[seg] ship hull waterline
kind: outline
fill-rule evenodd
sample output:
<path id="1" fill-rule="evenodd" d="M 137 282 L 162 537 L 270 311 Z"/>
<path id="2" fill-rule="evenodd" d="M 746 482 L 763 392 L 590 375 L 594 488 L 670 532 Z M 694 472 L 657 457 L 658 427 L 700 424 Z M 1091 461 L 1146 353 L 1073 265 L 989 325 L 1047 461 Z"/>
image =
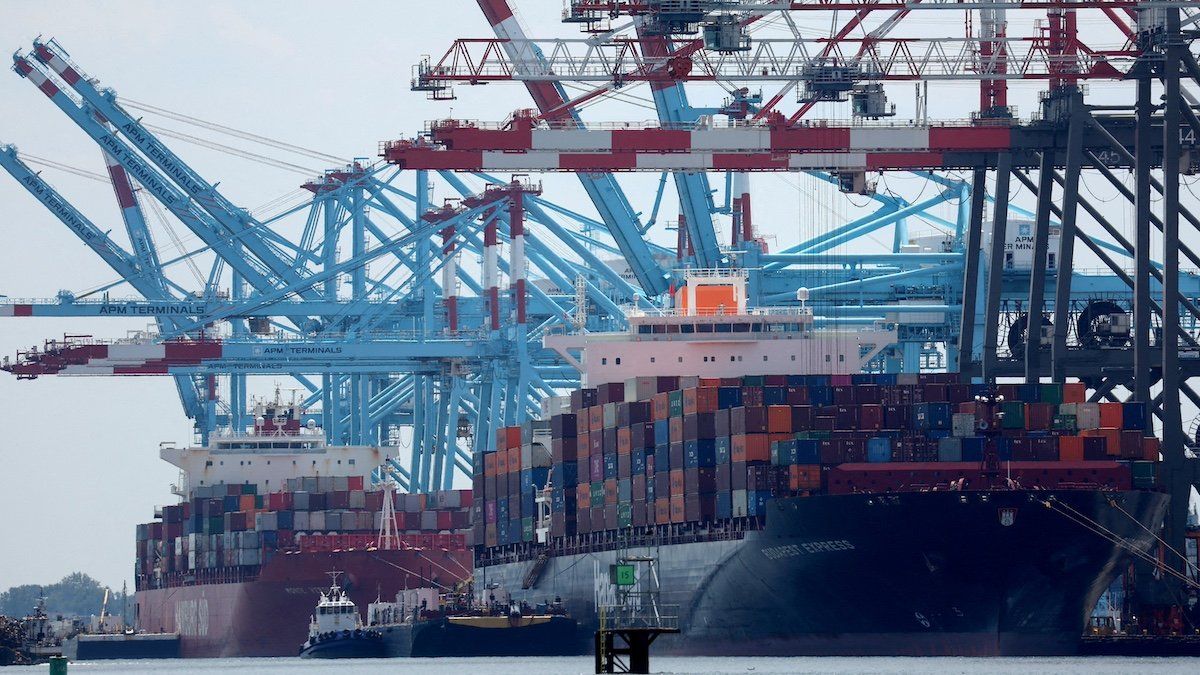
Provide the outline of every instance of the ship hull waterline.
<path id="1" fill-rule="evenodd" d="M 764 530 L 746 532 L 744 538 L 628 548 L 625 553 L 657 557 L 663 605 L 679 606 L 681 635 L 660 637 L 655 651 L 685 655 L 948 655 L 971 656 L 1066 655 L 1078 653 L 1080 637 L 1095 603 L 1132 555 L 1124 546 L 1083 526 L 1072 515 L 1082 515 L 1130 546 L 1148 550 L 1165 512 L 1167 497 L 1158 492 L 1056 491 L 931 492 L 784 498 L 770 503 Z M 597 606 L 614 602 L 606 575 L 618 552 L 611 550 L 551 557 L 532 589 L 513 591 L 514 597 L 536 603 L 557 595 L 580 621 L 580 635 L 589 637 L 596 627 Z M 477 568 L 476 581 L 518 590 L 532 562 L 524 561 Z M 591 642 L 580 640 L 578 653 L 587 653 Z"/>

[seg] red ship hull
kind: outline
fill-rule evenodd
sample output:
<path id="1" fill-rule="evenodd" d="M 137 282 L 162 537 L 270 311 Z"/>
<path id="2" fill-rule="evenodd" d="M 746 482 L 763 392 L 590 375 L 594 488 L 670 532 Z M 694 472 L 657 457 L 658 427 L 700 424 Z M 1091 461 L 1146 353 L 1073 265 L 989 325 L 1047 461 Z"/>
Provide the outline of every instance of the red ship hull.
<path id="1" fill-rule="evenodd" d="M 175 586 L 137 591 L 136 597 L 137 625 L 146 630 L 181 634 L 181 657 L 190 658 L 295 656 L 307 637 L 309 621 L 321 591 L 329 587 L 328 571 L 341 571 L 339 580 L 360 608 L 380 597 L 390 601 L 400 590 L 432 585 L 451 586 L 469 576 L 472 564 L 470 551 L 422 550 L 416 549 L 388 551 L 345 551 L 278 554 L 262 567 L 254 581 Z"/>

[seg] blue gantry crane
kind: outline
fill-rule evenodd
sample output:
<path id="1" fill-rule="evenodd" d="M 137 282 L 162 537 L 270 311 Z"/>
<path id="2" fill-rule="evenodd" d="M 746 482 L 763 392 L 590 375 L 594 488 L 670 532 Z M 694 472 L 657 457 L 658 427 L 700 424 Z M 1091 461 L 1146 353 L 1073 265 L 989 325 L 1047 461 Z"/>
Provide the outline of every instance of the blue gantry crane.
<path id="1" fill-rule="evenodd" d="M 1121 341 L 1118 318 L 1134 306 L 1131 280 L 1112 273 L 1090 274 L 1054 263 L 1007 259 L 980 236 L 988 204 L 991 224 L 1004 222 L 1046 256 L 1049 227 L 1073 226 L 1061 209 L 1022 210 L 1004 191 L 985 190 L 990 158 L 976 171 L 915 171 L 923 186 L 916 197 L 873 188 L 864 170 L 805 171 L 814 180 L 870 200 L 844 221 L 779 251 L 770 251 L 760 236 L 772 227 L 752 214 L 748 170 L 704 171 L 684 148 L 667 148 L 652 168 L 660 180 L 645 220 L 612 172 L 575 167 L 591 208 L 563 206 L 529 177 L 469 167 L 414 168 L 362 158 L 331 167 L 303 183 L 305 198 L 266 216 L 236 205 L 178 154 L 115 93 L 84 73 L 59 43 L 40 39 L 14 57 L 14 67 L 101 148 L 123 218 L 129 247 L 116 242 L 27 165 L 12 145 L 0 152 L 0 164 L 111 267 L 120 280 L 88 295 L 0 303 L 0 317 L 145 317 L 157 323 L 156 331 L 117 342 L 77 339 L 49 342 L 3 364 L 20 377 L 93 373 L 174 377 L 199 439 L 247 427 L 248 397 L 257 378 L 289 376 L 304 390 L 304 406 L 332 444 L 394 445 L 390 470 L 413 492 L 449 487 L 457 471 L 469 474 L 472 452 L 492 447 L 496 429 L 540 415 L 543 401 L 580 385 L 579 371 L 541 343 L 549 332 L 624 330 L 626 306 L 668 306 L 687 269 L 734 266 L 746 269 L 753 305 L 792 305 L 803 287 L 820 325 L 895 325 L 898 338 L 871 367 L 888 373 L 1001 364 L 1016 374 L 1032 343 L 1040 352 L 1044 335 L 1029 329 L 1030 316 L 1059 311 L 1054 297 L 1071 298 L 1051 327 L 1071 325 L 1072 344 Z M 446 99 L 451 84 L 508 81 L 524 83 L 536 107 L 509 119 L 535 135 L 604 129 L 585 122 L 581 108 L 646 82 L 661 129 L 697 131 L 723 123 L 749 134 L 763 134 L 787 91 L 801 90 L 802 108 L 785 123 L 798 126 L 816 99 L 852 102 L 860 126 L 890 115 L 880 84 L 896 80 L 981 80 L 993 103 L 1008 79 L 1118 77 L 1076 49 L 1071 72 L 1055 71 L 1064 60 L 1019 59 L 971 70 L 946 57 L 889 61 L 892 71 L 877 69 L 879 45 L 927 48 L 920 40 L 891 37 L 909 10 L 867 3 L 830 36 L 858 52 L 838 51 L 799 35 L 756 43 L 748 30 L 772 14 L 794 29 L 789 13 L 813 9 L 800 3 L 768 9 L 712 7 L 682 18 L 627 3 L 574 2 L 567 17 L 593 30 L 585 54 L 572 54 L 580 41 L 529 39 L 504 0 L 479 0 L 496 40 L 457 42 L 448 55 L 488 43 L 486 57 L 421 63 L 412 88 Z M 145 215 L 144 205 L 190 231 L 202 244 L 195 250 L 164 254 Z M 1120 269 L 1136 248 L 1105 227 L 1106 237 L 1071 232 L 1105 263 Z M 1200 278 L 1182 272 L 1177 277 L 1185 311 L 1200 298 Z M 849 37 L 871 12 L 887 13 L 869 32 L 872 42 Z M 744 84 L 778 82 L 783 89 L 765 103 Z M 180 269 L 208 264 L 201 287 L 187 284 Z M 658 216 L 675 207 L 676 246 L 661 245 L 670 219 Z M 1110 53 L 1109 64 L 1135 61 L 1137 49 Z M 927 238 L 911 236 L 917 221 L 938 231 Z M 692 106 L 715 93 L 727 100 L 709 107 Z M 623 12 L 629 25 L 596 27 Z M 1065 297 L 1046 287 L 1069 276 Z M 1075 12 L 1046 1 L 1037 10 Z M 869 241 L 881 232 L 890 235 L 890 245 Z M 566 84 L 590 86 L 573 98 Z M 141 297 L 116 297 L 123 285 Z M 989 11 L 966 4 L 950 11 Z M 717 233 L 728 224 L 728 245 Z"/>

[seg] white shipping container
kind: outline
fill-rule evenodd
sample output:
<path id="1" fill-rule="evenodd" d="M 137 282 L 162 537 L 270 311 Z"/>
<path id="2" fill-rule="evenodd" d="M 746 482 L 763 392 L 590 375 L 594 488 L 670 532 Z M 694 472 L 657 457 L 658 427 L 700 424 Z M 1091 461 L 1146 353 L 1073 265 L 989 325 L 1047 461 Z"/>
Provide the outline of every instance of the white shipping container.
<path id="1" fill-rule="evenodd" d="M 1076 406 L 1076 420 L 1077 428 L 1081 430 L 1088 429 L 1096 429 L 1100 428 L 1100 409 L 1098 403 L 1078 403 Z"/>
<path id="2" fill-rule="evenodd" d="M 308 529 L 316 531 L 322 531 L 326 529 L 326 512 L 322 511 L 309 512 L 309 525 Z"/>
<path id="3" fill-rule="evenodd" d="M 333 479 L 333 491 L 348 491 L 349 489 L 348 476 L 335 476 Z"/>
<path id="4" fill-rule="evenodd" d="M 731 505 L 733 517 L 746 517 L 748 512 L 747 501 L 747 490 L 731 490 Z"/>
<path id="5" fill-rule="evenodd" d="M 970 437 L 975 435 L 975 415 L 972 413 L 954 413 L 952 419 L 952 432 L 955 437 Z"/>
<path id="6" fill-rule="evenodd" d="M 365 508 L 365 491 L 359 490 L 350 491 L 349 498 L 349 506 L 353 509 L 361 509 Z"/>

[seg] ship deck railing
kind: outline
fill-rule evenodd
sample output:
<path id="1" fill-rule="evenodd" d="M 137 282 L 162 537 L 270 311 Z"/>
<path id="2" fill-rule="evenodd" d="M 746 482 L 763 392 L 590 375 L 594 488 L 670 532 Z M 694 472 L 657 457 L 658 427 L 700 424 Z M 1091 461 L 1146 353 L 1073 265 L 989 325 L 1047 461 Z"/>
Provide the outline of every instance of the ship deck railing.
<path id="1" fill-rule="evenodd" d="M 477 563 L 483 566 L 534 560 L 545 551 L 557 556 L 583 554 L 630 548 L 649 548 L 681 544 L 720 541 L 742 540 L 746 532 L 761 529 L 762 523 L 753 518 L 736 521 L 739 526 L 699 532 L 660 533 L 636 535 L 612 531 L 568 536 L 554 540 L 549 546 L 538 546 L 529 542 L 501 547 L 503 552 L 493 553 L 486 552 L 477 558 Z"/>

